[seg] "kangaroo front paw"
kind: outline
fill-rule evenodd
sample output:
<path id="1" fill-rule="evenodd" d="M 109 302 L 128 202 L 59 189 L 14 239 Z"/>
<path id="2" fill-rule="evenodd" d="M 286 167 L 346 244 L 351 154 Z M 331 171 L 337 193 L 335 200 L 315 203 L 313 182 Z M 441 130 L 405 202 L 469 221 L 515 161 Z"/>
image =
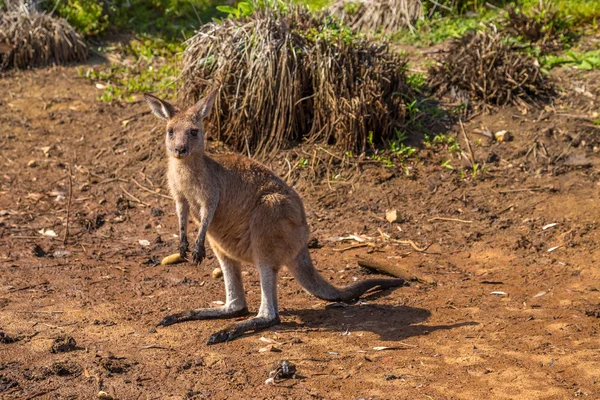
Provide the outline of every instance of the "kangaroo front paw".
<path id="1" fill-rule="evenodd" d="M 196 265 L 200 265 L 206 256 L 206 253 L 204 245 L 196 245 L 192 251 L 192 262 L 196 264 Z"/>
<path id="2" fill-rule="evenodd" d="M 182 258 L 185 258 L 188 250 L 188 245 L 189 247 L 188 241 L 185 239 L 184 239 L 180 241 L 179 249 L 179 253 Z"/>

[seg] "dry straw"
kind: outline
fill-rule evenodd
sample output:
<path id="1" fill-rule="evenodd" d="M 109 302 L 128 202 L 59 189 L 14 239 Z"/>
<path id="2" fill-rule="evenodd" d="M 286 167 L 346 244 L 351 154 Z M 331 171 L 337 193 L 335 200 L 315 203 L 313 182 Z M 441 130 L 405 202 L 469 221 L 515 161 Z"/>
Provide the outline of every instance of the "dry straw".
<path id="1" fill-rule="evenodd" d="M 430 85 L 441 94 L 451 92 L 466 93 L 471 100 L 481 100 L 484 108 L 489 106 L 522 105 L 534 103 L 538 100 L 548 100 L 552 94 L 552 87 L 547 78 L 541 71 L 539 66 L 535 59 L 520 52 L 512 46 L 506 43 L 504 38 L 501 34 L 494 32 L 469 32 L 460 39 L 453 42 L 440 64 L 431 68 L 429 72 Z"/>
<path id="2" fill-rule="evenodd" d="M 17 10 L 0 12 L 0 71 L 11 68 L 17 68 L 21 69 L 52 64 L 63 64 L 71 62 L 85 60 L 88 55 L 87 45 L 68 23 L 65 19 L 54 18 L 48 14 L 24 8 Z"/>
<path id="3" fill-rule="evenodd" d="M 187 103 L 195 102 L 210 87 L 220 83 L 220 94 L 211 120 L 219 139 L 248 154 L 267 154 L 303 140 L 338 145 L 347 150 L 364 151 L 371 132 L 374 141 L 382 142 L 394 136 L 395 130 L 404 127 L 405 98 L 411 96 L 405 81 L 406 62 L 388 50 L 385 44 L 371 42 L 363 38 L 356 37 L 352 31 L 336 22 L 330 16 L 314 16 L 301 7 L 286 11 L 276 10 L 263 10 L 255 12 L 252 17 L 242 21 L 230 20 L 204 25 L 194 37 L 189 40 L 184 56 L 182 96 Z"/>
<path id="4" fill-rule="evenodd" d="M 418 19 L 423 18 L 423 8 L 421 0 L 355 0 L 351 1 L 337 0 L 330 7 L 331 12 L 338 17 L 344 22 L 354 29 L 369 33 L 381 33 L 392 34 L 404 28 L 408 28 L 412 29 L 412 24 Z"/>

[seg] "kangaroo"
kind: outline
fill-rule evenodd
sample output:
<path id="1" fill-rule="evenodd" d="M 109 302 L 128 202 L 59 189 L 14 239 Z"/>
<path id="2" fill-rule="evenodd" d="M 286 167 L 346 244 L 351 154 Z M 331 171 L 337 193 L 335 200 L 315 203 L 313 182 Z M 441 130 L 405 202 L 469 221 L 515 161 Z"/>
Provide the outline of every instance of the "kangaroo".
<path id="1" fill-rule="evenodd" d="M 207 238 L 222 270 L 226 293 L 226 304 L 220 307 L 194 309 L 166 316 L 156 326 L 167 326 L 184 321 L 240 317 L 248 313 L 241 275 L 241 263 L 255 264 L 259 272 L 261 289 L 261 305 L 255 317 L 235 323 L 209 337 L 207 345 L 233 340 L 248 331 L 258 331 L 280 323 L 277 295 L 278 270 L 285 265 L 297 281 L 307 292 L 323 300 L 345 302 L 355 300 L 372 288 L 384 289 L 402 286 L 405 282 L 401 279 L 368 279 L 341 288 L 331 285 L 314 267 L 307 247 L 309 231 L 303 204 L 298 194 L 275 174 L 262 164 L 240 155 L 223 155 L 211 157 L 205 153 L 203 119 L 209 114 L 218 91 L 214 90 L 187 110 L 180 110 L 169 103 L 150 94 L 145 94 L 145 98 L 153 113 L 166 122 L 166 146 L 168 157 L 168 184 L 173 197 L 178 218 L 180 238 L 179 253 L 184 258 L 188 250 L 187 228 L 189 215 L 200 225 L 191 253 L 191 261 L 198 266 L 205 257 L 205 242 Z"/>

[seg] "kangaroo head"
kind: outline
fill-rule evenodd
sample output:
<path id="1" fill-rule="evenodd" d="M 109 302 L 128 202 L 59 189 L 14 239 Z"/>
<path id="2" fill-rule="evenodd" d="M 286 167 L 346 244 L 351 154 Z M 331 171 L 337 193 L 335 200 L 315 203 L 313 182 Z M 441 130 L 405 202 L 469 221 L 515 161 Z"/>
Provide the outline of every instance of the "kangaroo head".
<path id="1" fill-rule="evenodd" d="M 168 155 L 176 158 L 181 159 L 197 154 L 203 154 L 204 150 L 204 132 L 202 121 L 209 113 L 216 97 L 217 90 L 213 90 L 208 95 L 186 110 L 182 111 L 178 109 L 171 104 L 150 94 L 144 94 L 145 98 L 153 113 L 158 117 L 167 121 L 166 130 L 166 146 Z"/>

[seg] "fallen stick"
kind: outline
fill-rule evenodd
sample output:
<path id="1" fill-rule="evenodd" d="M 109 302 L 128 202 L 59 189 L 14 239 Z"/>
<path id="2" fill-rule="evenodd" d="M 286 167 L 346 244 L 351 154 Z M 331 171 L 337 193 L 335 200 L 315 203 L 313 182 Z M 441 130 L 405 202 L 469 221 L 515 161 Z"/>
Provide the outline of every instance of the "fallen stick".
<path id="1" fill-rule="evenodd" d="M 427 250 L 431 245 L 431 244 L 424 247 L 425 248 L 420 248 L 411 240 L 404 240 L 390 239 L 395 243 L 396 243 L 404 245 L 410 245 L 414 250 L 418 252 L 427 253 L 427 251 Z M 436 253 L 428 253 L 429 254 L 438 254 Z"/>
<path id="2" fill-rule="evenodd" d="M 406 271 L 397 266 L 392 264 L 383 263 L 376 260 L 364 258 L 359 258 L 357 261 L 359 266 L 372 270 L 376 270 L 376 271 L 402 279 L 409 280 L 408 276 L 411 275 Z"/>
<path id="3" fill-rule="evenodd" d="M 151 207 L 148 204 L 142 201 L 134 196 L 125 189 L 121 185 L 119 186 L 125 194 L 133 200 L 140 204 L 141 204 L 147 207 Z"/>
<path id="4" fill-rule="evenodd" d="M 451 221 L 456 222 L 467 223 L 469 224 L 474 222 L 470 220 L 465 220 L 453 218 L 439 217 L 435 217 L 431 219 L 429 219 L 429 222 L 440 221 Z"/>
<path id="5" fill-rule="evenodd" d="M 69 233 L 70 212 L 72 199 L 73 190 L 72 187 L 72 170 L 71 165 L 69 162 L 68 171 L 68 184 L 69 194 L 67 207 L 66 226 L 63 239 L 63 245 L 66 245 Z"/>
<path id="6" fill-rule="evenodd" d="M 144 190 L 157 196 L 165 198 L 171 200 L 173 200 L 174 199 L 170 196 L 159 193 L 152 190 L 146 187 L 145 187 L 139 183 L 133 178 L 132 179 L 133 183 L 134 183 L 139 187 Z"/>
<path id="7" fill-rule="evenodd" d="M 362 244 L 357 244 L 342 248 L 334 248 L 333 251 L 342 252 L 353 249 L 365 247 L 376 247 L 375 244 L 371 243 L 360 243 Z"/>

